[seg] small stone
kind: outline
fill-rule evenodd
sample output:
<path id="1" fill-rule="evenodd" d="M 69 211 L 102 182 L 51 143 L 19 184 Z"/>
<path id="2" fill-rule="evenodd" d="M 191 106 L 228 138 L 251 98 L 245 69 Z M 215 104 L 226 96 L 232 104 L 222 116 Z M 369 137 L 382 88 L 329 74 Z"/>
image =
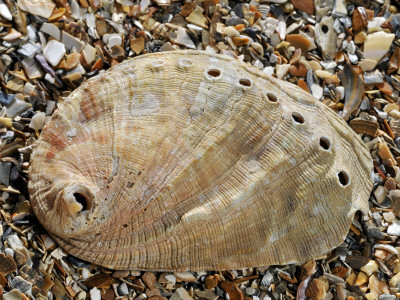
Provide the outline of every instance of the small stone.
<path id="1" fill-rule="evenodd" d="M 55 3 L 50 0 L 18 0 L 17 3 L 18 7 L 23 10 L 30 13 L 30 14 L 39 16 L 48 19 L 51 15 L 55 7 Z"/>
<path id="2" fill-rule="evenodd" d="M 5 276 L 17 270 L 17 266 L 12 256 L 6 255 L 4 253 L 0 253 L 0 273 L 1 273 Z"/>
<path id="3" fill-rule="evenodd" d="M 306 55 L 311 45 L 311 41 L 307 38 L 302 35 L 298 34 L 291 34 L 286 36 L 286 41 L 290 43 L 293 47 L 301 49 L 302 55 Z"/>
<path id="4" fill-rule="evenodd" d="M 24 279 L 20 276 L 17 276 L 13 278 L 11 282 L 11 285 L 23 293 L 27 291 L 32 288 L 32 283 Z"/>
<path id="5" fill-rule="evenodd" d="M 276 68 L 276 75 L 278 79 L 282 79 L 288 72 L 290 68 L 290 65 L 288 64 L 283 64 L 281 65 L 276 65 L 275 70 Z"/>
<path id="6" fill-rule="evenodd" d="M 186 21 L 201 27 L 205 29 L 208 29 L 207 20 L 204 16 L 203 13 L 203 9 L 199 8 L 201 7 L 196 7 L 196 9 L 192 11 L 192 12 L 187 18 L 186 16 Z"/>
<path id="7" fill-rule="evenodd" d="M 4 251 L 4 255 L 12 257 L 14 257 L 14 250 L 10 248 L 5 248 Z"/>
<path id="8" fill-rule="evenodd" d="M 45 116 L 46 118 L 45 112 L 39 112 L 33 116 L 29 125 L 29 127 L 35 130 L 41 130 L 43 127 L 45 123 Z"/>
<path id="9" fill-rule="evenodd" d="M 379 269 L 379 265 L 373 260 L 370 260 L 367 264 L 362 267 L 361 266 L 361 271 L 365 272 L 368 276 L 370 276 L 374 273 Z"/>
<path id="10" fill-rule="evenodd" d="M 25 72 L 29 79 L 35 79 L 43 77 L 44 73 L 43 71 L 37 63 L 33 58 L 24 58 L 21 62 L 21 64 Z"/>
<path id="11" fill-rule="evenodd" d="M 19 49 L 18 48 L 17 53 L 27 58 L 33 58 L 41 49 L 42 48 L 40 44 L 29 42 L 28 43 L 21 45 Z"/>
<path id="12" fill-rule="evenodd" d="M 387 230 L 387 234 L 393 236 L 400 236 L 400 220 L 395 220 L 393 223 L 388 226 Z"/>
<path id="13" fill-rule="evenodd" d="M 180 12 L 179 13 L 182 17 L 186 17 L 189 16 L 191 12 L 195 9 L 196 5 L 196 3 L 194 2 L 185 2 Z"/>
<path id="14" fill-rule="evenodd" d="M 396 299 L 396 295 L 386 294 L 381 294 L 380 296 L 379 294 L 378 300 L 394 300 Z"/>
<path id="15" fill-rule="evenodd" d="M 335 0 L 335 1 L 332 14 L 335 17 L 340 17 L 347 16 L 347 8 L 346 1 L 344 0 Z"/>
<path id="16" fill-rule="evenodd" d="M 191 272 L 187 271 L 185 272 L 178 272 L 174 273 L 175 276 L 182 281 L 189 282 L 194 282 L 199 280 L 194 276 L 195 275 Z"/>
<path id="17" fill-rule="evenodd" d="M 8 8 L 4 3 L 4 2 L 0 0 L 0 15 L 5 19 L 9 21 L 12 21 L 12 17 L 11 13 Z"/>
<path id="18" fill-rule="evenodd" d="M 193 300 L 193 299 L 186 290 L 182 287 L 178 288 L 176 290 L 178 293 L 181 299 L 182 300 Z"/>
<path id="19" fill-rule="evenodd" d="M 107 45 L 110 49 L 115 45 L 120 46 L 122 45 L 122 37 L 118 34 L 106 34 L 103 36 L 103 40 Z"/>
<path id="20" fill-rule="evenodd" d="M 246 289 L 246 294 L 250 296 L 254 295 L 256 291 L 256 289 L 249 287 L 247 288 Z"/>
<path id="21" fill-rule="evenodd" d="M 126 283 L 124 283 L 120 284 L 117 288 L 117 291 L 120 296 L 124 296 L 129 294 L 129 291 L 127 286 Z"/>
<path id="22" fill-rule="evenodd" d="M 18 250 L 22 248 L 24 248 L 24 246 L 22 242 L 16 234 L 12 234 L 7 237 L 7 242 L 8 242 L 10 247 L 14 250 Z"/>
<path id="23" fill-rule="evenodd" d="M 379 31 L 368 35 L 366 40 L 364 43 L 364 59 L 374 60 L 376 63 L 379 62 L 382 57 L 388 52 L 391 45 L 394 39 L 395 35 L 390 33 L 390 34 L 386 33 L 383 31 Z"/>
<path id="24" fill-rule="evenodd" d="M 240 46 L 247 45 L 250 41 L 251 40 L 247 37 L 242 35 L 240 36 L 236 36 L 232 37 L 232 42 L 233 42 L 235 46 Z"/>
<path id="25" fill-rule="evenodd" d="M 166 275 L 165 274 L 165 279 L 173 285 L 175 285 L 177 278 L 174 276 L 176 275 L 170 274 Z"/>
<path id="26" fill-rule="evenodd" d="M 27 263 L 27 257 L 21 252 L 17 250 L 15 250 L 14 253 L 14 259 L 17 265 L 17 267 L 20 267 Z"/>
<path id="27" fill-rule="evenodd" d="M 7 34 L 3 36 L 1 36 L 1 40 L 2 39 L 5 41 L 10 42 L 20 38 L 22 35 L 22 34 L 13 28 L 9 28 Z"/>
<path id="28" fill-rule="evenodd" d="M 241 24 L 243 24 L 243 20 L 240 18 L 236 16 L 233 16 L 227 20 L 225 24 L 227 25 L 225 26 L 235 26 Z"/>
<path id="29" fill-rule="evenodd" d="M 201 298 L 208 300 L 216 300 L 220 297 L 217 294 L 211 291 L 202 291 L 198 290 L 195 292 L 198 297 Z"/>
<path id="30" fill-rule="evenodd" d="M 122 278 L 126 277 L 130 275 L 130 271 L 115 271 L 114 273 L 113 271 L 112 277 L 117 278 Z"/>
<path id="31" fill-rule="evenodd" d="M 383 232 L 378 228 L 377 227 L 369 226 L 367 229 L 367 233 L 369 237 L 380 240 L 384 240 L 385 236 Z"/>
<path id="32" fill-rule="evenodd" d="M 55 40 L 50 40 L 47 44 L 43 52 L 43 54 L 46 59 L 52 66 L 56 66 L 61 60 L 66 52 L 64 44 L 61 43 Z"/>
<path id="33" fill-rule="evenodd" d="M 90 299 L 93 300 L 101 300 L 101 295 L 100 290 L 95 287 L 91 289 L 89 293 L 90 293 Z"/>
<path id="34" fill-rule="evenodd" d="M 146 272 L 142 275 L 142 279 L 145 284 L 146 284 L 149 289 L 150 287 L 150 289 L 155 287 L 155 284 L 157 280 L 155 274 L 151 272 Z"/>
<path id="35" fill-rule="evenodd" d="M 222 33 L 230 37 L 238 36 L 241 34 L 232 26 L 228 26 L 224 28 L 223 29 Z"/>
<path id="36" fill-rule="evenodd" d="M 397 255 L 399 254 L 399 251 L 394 247 L 388 244 L 378 244 L 374 245 L 375 250 L 376 249 L 379 249 L 384 250 L 390 253 Z"/>
<path id="37" fill-rule="evenodd" d="M 62 38 L 61 36 L 62 42 L 68 50 L 74 51 L 80 53 L 84 47 L 85 45 L 86 44 L 68 33 L 64 31 L 62 31 Z"/>
<path id="38" fill-rule="evenodd" d="M 322 98 L 323 94 L 323 88 L 317 84 L 312 84 L 310 88 L 311 88 L 311 93 L 313 96 L 314 97 L 319 100 Z"/>
<path id="39" fill-rule="evenodd" d="M 310 15 L 313 15 L 315 12 L 315 7 L 314 0 L 290 0 L 293 5 L 295 8 L 305 12 Z"/>
<path id="40" fill-rule="evenodd" d="M 130 47 L 133 52 L 137 55 L 141 53 L 144 50 L 145 46 L 145 41 L 143 36 L 140 36 L 136 38 L 130 40 Z"/>
<path id="41" fill-rule="evenodd" d="M 15 289 L 14 289 L 9 292 L 4 294 L 3 293 L 2 299 L 5 300 L 20 300 L 24 298 L 22 298 L 22 294 L 19 290 Z"/>
<path id="42" fill-rule="evenodd" d="M 209 275 L 211 276 L 207 276 L 205 280 L 205 288 L 209 290 L 213 289 L 214 288 L 218 285 L 219 279 L 218 280 L 218 275 Z"/>
<path id="43" fill-rule="evenodd" d="M 363 59 L 359 64 L 359 65 L 364 72 L 373 70 L 377 63 L 375 60 L 367 59 Z"/>
<path id="44" fill-rule="evenodd" d="M 378 70 L 376 70 L 372 72 L 365 72 L 364 75 L 364 84 L 369 85 L 373 85 L 381 83 L 383 83 L 383 77 L 382 73 Z"/>
<path id="45" fill-rule="evenodd" d="M 86 61 L 86 63 L 90 65 L 95 59 L 96 55 L 96 49 L 93 47 L 88 43 L 87 43 L 83 49 L 82 52 L 82 56 L 83 54 Z"/>
<path id="46" fill-rule="evenodd" d="M 307 74 L 307 69 L 301 64 L 294 64 L 296 65 L 291 65 L 289 71 L 292 76 L 296 76 L 305 77 Z"/>
<path id="47" fill-rule="evenodd" d="M 182 27 L 178 27 L 177 34 L 177 36 L 174 42 L 180 45 L 184 46 L 190 49 L 196 49 L 195 45 L 189 36 L 186 32 L 186 30 Z"/>
<path id="48" fill-rule="evenodd" d="M 41 31 L 53 37 L 58 40 L 61 40 L 61 32 L 58 27 L 51 23 L 45 23 L 47 22 L 43 23 L 40 29 L 40 31 Z"/>

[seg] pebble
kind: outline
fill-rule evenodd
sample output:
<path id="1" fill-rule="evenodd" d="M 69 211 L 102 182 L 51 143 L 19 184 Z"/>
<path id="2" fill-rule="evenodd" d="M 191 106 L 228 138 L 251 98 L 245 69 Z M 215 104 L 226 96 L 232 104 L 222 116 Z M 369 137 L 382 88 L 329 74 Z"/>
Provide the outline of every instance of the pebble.
<path id="1" fill-rule="evenodd" d="M 314 97 L 319 100 L 320 99 L 322 98 L 323 94 L 323 88 L 317 84 L 312 84 L 310 88 L 311 88 L 311 92 Z"/>
<path id="2" fill-rule="evenodd" d="M 7 105 L 11 103 L 11 102 L 15 97 L 16 96 L 12 94 L 8 94 L 0 92 L 0 103 L 4 105 Z"/>
<path id="3" fill-rule="evenodd" d="M 340 17 L 347 16 L 347 8 L 346 1 L 344 0 L 336 0 L 334 4 L 333 11 L 332 10 L 332 15 L 335 17 Z"/>
<path id="4" fill-rule="evenodd" d="M 228 26 L 235 26 L 241 24 L 243 24 L 243 20 L 239 17 L 235 16 L 233 16 L 227 20 L 225 24 Z"/>
<path id="5" fill-rule="evenodd" d="M 391 45 L 394 39 L 395 35 L 391 33 L 389 34 L 382 31 L 377 32 L 373 33 L 367 35 L 367 39 L 364 43 L 364 59 L 372 60 L 376 62 L 376 63 L 380 61 L 384 55 L 388 52 Z"/>
<path id="6" fill-rule="evenodd" d="M 12 17 L 11 13 L 8 8 L 4 3 L 4 2 L 0 0 L 0 15 L 5 19 L 9 21 L 12 21 Z"/>
<path id="7" fill-rule="evenodd" d="M 323 54 L 324 58 L 328 59 L 332 59 L 335 57 L 336 51 L 337 32 L 333 28 L 334 23 L 334 19 L 331 17 L 324 16 L 320 22 L 320 23 L 316 24 L 315 29 L 316 41 Z"/>
<path id="8" fill-rule="evenodd" d="M 182 287 L 178 288 L 176 290 L 178 294 L 179 295 L 181 300 L 193 300 L 193 299 L 186 290 Z"/>
<path id="9" fill-rule="evenodd" d="M 379 269 L 379 265 L 373 260 L 370 260 L 367 264 L 361 267 L 361 271 L 362 271 L 368 275 L 369 276 L 370 276 L 374 273 Z"/>
<path id="10" fill-rule="evenodd" d="M 124 296 L 129 294 L 129 291 L 127 286 L 126 283 L 121 283 L 123 284 L 118 285 L 117 289 L 118 293 L 120 296 Z"/>
<path id="11" fill-rule="evenodd" d="M 201 298 L 208 300 L 216 300 L 220 297 L 217 294 L 211 291 L 201 291 L 198 290 L 195 292 L 198 297 Z"/>
<path id="12" fill-rule="evenodd" d="M 387 234 L 393 236 L 400 236 L 400 220 L 395 220 L 393 223 L 388 226 L 387 230 Z"/>
<path id="13" fill-rule="evenodd" d="M 189 36 L 186 32 L 186 30 L 182 27 L 178 27 L 176 40 L 175 41 L 176 43 L 186 47 L 190 49 L 196 49 L 196 47 L 195 45 Z"/>
<path id="14" fill-rule="evenodd" d="M 249 287 L 247 288 L 246 289 L 246 294 L 250 296 L 254 295 L 256 291 L 256 289 Z"/>
<path id="15" fill-rule="evenodd" d="M 43 23 L 40 29 L 40 31 L 41 31 L 53 37 L 58 40 L 61 40 L 61 32 L 59 28 L 58 27 L 51 23 L 45 23 L 47 22 Z"/>
<path id="16" fill-rule="evenodd" d="M 228 26 L 223 29 L 223 33 L 228 36 L 231 37 L 238 36 L 241 34 L 232 26 Z"/>
<path id="17" fill-rule="evenodd" d="M 100 290 L 95 287 L 91 289 L 89 293 L 90 295 L 90 299 L 93 300 L 101 300 L 101 295 Z"/>
<path id="18" fill-rule="evenodd" d="M 385 235 L 384 234 L 380 229 L 376 227 L 371 226 L 367 228 L 367 232 L 369 237 L 379 240 L 383 240 L 385 239 Z"/>
<path id="19" fill-rule="evenodd" d="M 12 279 L 11 284 L 11 285 L 23 293 L 27 291 L 32 288 L 32 283 L 24 279 L 20 276 L 16 276 Z"/>
<path id="20" fill-rule="evenodd" d="M 62 31 L 62 42 L 68 50 L 72 50 L 72 51 L 80 53 L 85 45 L 86 44 L 68 33 L 64 31 Z"/>
<path id="21" fill-rule="evenodd" d="M 18 0 L 17 3 L 18 7 L 23 10 L 30 13 L 30 14 L 35 15 L 48 19 L 51 15 L 55 7 L 55 3 L 50 0 Z"/>
<path id="22" fill-rule="evenodd" d="M 275 70 L 276 68 L 276 74 L 277 78 L 282 79 L 288 72 L 290 68 L 290 65 L 288 64 L 283 64 L 281 65 L 276 65 Z"/>
<path id="23" fill-rule="evenodd" d="M 381 294 L 380 296 L 379 294 L 378 300 L 394 300 L 396 299 L 396 295 L 385 294 Z"/>
<path id="24" fill-rule="evenodd" d="M 39 112 L 33 116 L 29 125 L 29 127 L 35 130 L 41 130 L 43 127 L 45 123 L 45 119 L 46 115 L 45 112 Z"/>
<path id="25" fill-rule="evenodd" d="M 380 249 L 388 251 L 390 253 L 397 255 L 399 254 L 398 250 L 394 247 L 388 244 L 375 244 L 374 249 Z"/>
<path id="26" fill-rule="evenodd" d="M 55 40 L 50 40 L 47 44 L 43 52 L 43 54 L 46 59 L 52 66 L 56 66 L 61 60 L 65 54 L 66 50 L 64 44 L 59 42 Z"/>
<path id="27" fill-rule="evenodd" d="M 382 73 L 378 70 L 376 70 L 372 72 L 365 72 L 364 75 L 364 84 L 369 85 L 383 83 L 383 77 Z"/>
<path id="28" fill-rule="evenodd" d="M 19 290 L 15 289 L 12 289 L 10 292 L 3 294 L 2 299 L 5 300 L 20 300 L 24 298 L 22 298 L 22 294 Z"/>

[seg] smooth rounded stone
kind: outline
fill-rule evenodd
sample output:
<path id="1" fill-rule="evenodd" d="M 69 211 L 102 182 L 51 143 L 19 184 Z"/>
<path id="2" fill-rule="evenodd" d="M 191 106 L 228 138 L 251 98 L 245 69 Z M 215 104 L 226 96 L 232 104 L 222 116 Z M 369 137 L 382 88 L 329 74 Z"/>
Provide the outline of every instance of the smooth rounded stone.
<path id="1" fill-rule="evenodd" d="M 395 220 L 393 223 L 388 226 L 387 230 L 387 234 L 393 236 L 400 236 L 400 220 Z"/>
<path id="2" fill-rule="evenodd" d="M 123 271 L 117 271 L 113 272 L 112 277 L 117 278 L 122 278 L 126 277 L 130 275 L 130 271 L 126 271 L 122 270 Z"/>
<path id="3" fill-rule="evenodd" d="M 14 250 L 10 248 L 6 248 L 5 250 L 4 248 L 4 254 L 9 256 L 14 257 Z"/>
<path id="4" fill-rule="evenodd" d="M 12 286 L 17 289 L 21 292 L 23 293 L 27 291 L 32 288 L 32 283 L 24 279 L 20 276 L 16 276 L 12 279 L 11 284 Z"/>
<path id="5" fill-rule="evenodd" d="M 24 246 L 22 242 L 16 234 L 12 234 L 7 237 L 7 242 L 8 242 L 10 247 L 14 250 L 18 250 L 22 248 L 24 248 Z"/>
<path id="6" fill-rule="evenodd" d="M 277 78 L 282 79 L 288 72 L 290 68 L 290 64 L 280 64 L 282 65 L 277 65 L 275 66 L 276 74 Z"/>
<path id="7" fill-rule="evenodd" d="M 24 11 L 28 12 L 33 15 L 35 15 L 48 19 L 51 15 L 55 7 L 56 6 L 54 2 L 50 0 L 18 0 L 17 3 L 18 7 Z"/>
<path id="8" fill-rule="evenodd" d="M 374 260 L 370 260 L 368 263 L 361 267 L 361 271 L 362 271 L 368 275 L 369 276 L 370 276 L 374 273 L 379 269 L 379 265 Z"/>
<path id="9" fill-rule="evenodd" d="M 10 11 L 6 5 L 5 5 L 3 1 L 0 0 L 0 15 L 4 18 L 9 21 L 12 21 L 12 16 Z"/>
<path id="10" fill-rule="evenodd" d="M 331 17 L 324 16 L 319 23 L 316 24 L 315 29 L 316 41 L 325 59 L 334 59 L 336 53 L 336 49 L 337 33 L 333 28 L 334 23 L 334 19 Z"/>
<path id="11" fill-rule="evenodd" d="M 3 300 L 22 300 L 22 294 L 19 290 L 15 289 L 12 289 L 10 292 L 6 293 L 3 294 L 2 299 Z"/>
<path id="12" fill-rule="evenodd" d="M 320 100 L 322 98 L 323 94 L 323 89 L 320 85 L 316 84 L 312 84 L 310 88 L 311 89 L 311 93 L 316 99 Z"/>
<path id="13" fill-rule="evenodd" d="M 120 296 L 124 296 L 129 294 L 129 291 L 127 286 L 126 283 L 123 283 L 119 285 L 118 284 L 117 291 Z"/>
<path id="14" fill-rule="evenodd" d="M 95 287 L 93 288 L 89 291 L 90 297 L 91 300 L 101 300 L 101 294 L 100 290 Z"/>
<path id="15" fill-rule="evenodd" d="M 223 31 L 224 34 L 230 37 L 237 36 L 241 35 L 240 34 L 233 26 L 228 26 L 224 28 Z"/>
<path id="16" fill-rule="evenodd" d="M 337 65 L 337 63 L 333 60 L 327 60 L 325 61 L 321 61 L 320 64 L 325 70 L 330 69 L 334 69 Z"/>
<path id="17" fill-rule="evenodd" d="M 364 84 L 369 85 L 373 85 L 381 83 L 383 83 L 383 77 L 382 73 L 378 70 L 376 70 L 372 72 L 365 72 L 364 75 Z"/>
<path id="18" fill-rule="evenodd" d="M 355 54 L 348 53 L 348 55 L 349 59 L 352 64 L 357 64 L 359 60 L 358 56 Z"/>
<path id="19" fill-rule="evenodd" d="M 47 44 L 43 52 L 43 54 L 46 59 L 52 66 L 56 66 L 61 60 L 66 52 L 65 45 L 55 40 L 50 40 Z"/>
<path id="20" fill-rule="evenodd" d="M 189 36 L 186 31 L 185 28 L 181 27 L 178 27 L 177 34 L 177 36 L 175 40 L 176 43 L 186 47 L 187 48 L 192 49 L 196 49 L 196 47 L 194 43 Z"/>
<path id="21" fill-rule="evenodd" d="M 262 45 L 256 42 L 252 42 L 251 45 L 251 46 L 260 56 L 264 56 L 264 49 Z"/>
<path id="22" fill-rule="evenodd" d="M 227 26 L 235 26 L 241 24 L 245 23 L 244 22 L 240 17 L 236 16 L 232 16 L 232 17 L 228 19 L 225 23 Z"/>
<path id="23" fill-rule="evenodd" d="M 367 233 L 368 237 L 373 238 L 379 240 L 384 240 L 385 238 L 385 236 L 383 232 L 378 228 L 373 226 L 369 226 L 367 229 Z"/>
<path id="24" fill-rule="evenodd" d="M 189 294 L 187 290 L 182 287 L 181 287 L 177 289 L 176 290 L 179 295 L 181 299 L 182 300 L 193 300 L 193 299 Z"/>
<path id="25" fill-rule="evenodd" d="M 364 60 L 366 59 L 375 61 L 377 64 L 380 60 L 389 50 L 392 43 L 394 39 L 395 35 L 391 33 L 386 33 L 383 31 L 378 31 L 367 35 L 367 39 L 364 43 Z"/>
<path id="26" fill-rule="evenodd" d="M 254 295 L 256 291 L 256 289 L 249 287 L 247 287 L 246 290 L 246 294 L 250 296 Z"/>
<path id="27" fill-rule="evenodd" d="M 342 100 L 343 100 L 345 95 L 345 91 L 343 86 L 337 86 L 339 87 L 335 87 L 335 92 L 338 96 L 339 94 L 339 99 Z"/>
<path id="28" fill-rule="evenodd" d="M 269 66 L 264 68 L 263 67 L 262 72 L 269 76 L 272 76 L 274 74 L 275 68 L 271 66 Z"/>
<path id="29" fill-rule="evenodd" d="M 29 127 L 35 130 L 41 130 L 43 127 L 45 123 L 45 120 L 46 116 L 45 112 L 39 112 L 33 116 L 29 125 Z"/>
<path id="30" fill-rule="evenodd" d="M 169 274 L 165 276 L 166 281 L 167 280 L 174 285 L 175 285 L 177 279 L 175 275 L 171 274 Z"/>

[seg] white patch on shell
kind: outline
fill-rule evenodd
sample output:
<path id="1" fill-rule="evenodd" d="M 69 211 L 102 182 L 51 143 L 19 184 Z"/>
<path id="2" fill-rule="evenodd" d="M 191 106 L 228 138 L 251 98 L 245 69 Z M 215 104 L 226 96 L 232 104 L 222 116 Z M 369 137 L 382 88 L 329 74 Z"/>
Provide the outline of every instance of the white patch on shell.
<path id="1" fill-rule="evenodd" d="M 77 132 L 76 128 L 74 128 L 68 131 L 67 132 L 66 134 L 68 139 L 70 140 L 74 137 L 76 136 Z"/>
<path id="2" fill-rule="evenodd" d="M 131 106 L 131 113 L 133 117 L 144 116 L 146 116 L 154 113 L 158 111 L 160 106 L 159 101 L 155 95 L 151 93 L 148 93 L 144 95 L 142 99 L 137 99 L 136 96 L 133 98 L 133 102 Z"/>

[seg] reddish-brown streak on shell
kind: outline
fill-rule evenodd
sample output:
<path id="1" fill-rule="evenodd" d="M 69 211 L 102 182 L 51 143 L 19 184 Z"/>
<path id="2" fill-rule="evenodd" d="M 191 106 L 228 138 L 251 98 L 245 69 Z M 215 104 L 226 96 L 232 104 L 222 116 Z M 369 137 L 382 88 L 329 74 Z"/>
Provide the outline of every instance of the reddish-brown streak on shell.
<path id="1" fill-rule="evenodd" d="M 197 51 L 176 51 L 139 56 L 85 82 L 64 101 L 45 127 L 33 153 L 29 175 L 29 190 L 33 209 L 41 223 L 66 251 L 85 260 L 113 269 L 181 270 L 222 270 L 306 261 L 328 252 L 343 241 L 356 211 L 368 212 L 367 201 L 372 184 L 369 175 L 372 169 L 372 160 L 361 140 L 343 120 L 330 109 L 296 86 L 267 76 L 255 68 L 229 57 Z"/>

